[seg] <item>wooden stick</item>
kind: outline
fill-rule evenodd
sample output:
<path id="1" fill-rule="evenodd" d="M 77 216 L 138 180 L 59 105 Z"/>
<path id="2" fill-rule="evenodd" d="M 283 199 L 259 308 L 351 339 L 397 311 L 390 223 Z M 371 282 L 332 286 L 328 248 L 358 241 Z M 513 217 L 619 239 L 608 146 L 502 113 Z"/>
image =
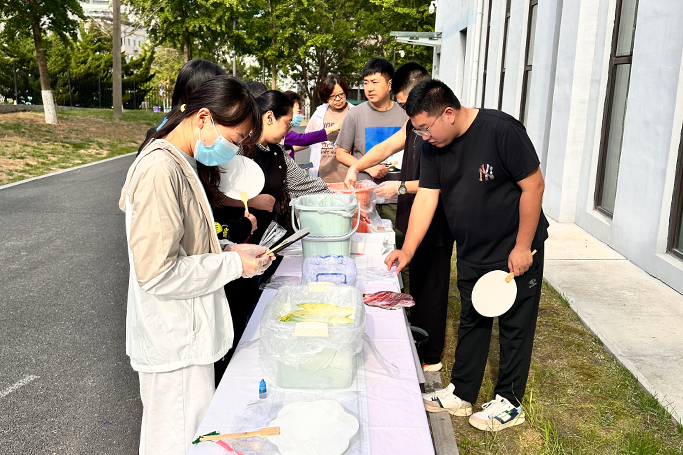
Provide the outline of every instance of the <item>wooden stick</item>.
<path id="1" fill-rule="evenodd" d="M 263 428 L 257 431 L 240 433 L 212 435 L 203 436 L 198 440 L 205 441 L 227 439 L 233 439 L 250 437 L 257 436 L 263 438 L 270 436 L 275 436 L 280 435 L 280 427 L 266 427 L 268 428 Z"/>
<path id="2" fill-rule="evenodd" d="M 509 283 L 514 279 L 514 272 L 510 272 L 506 278 L 505 279 L 506 282 Z M 531 254 L 532 254 L 533 257 L 537 251 L 538 250 L 533 250 Z"/>
<path id="3" fill-rule="evenodd" d="M 241 192 L 240 195 L 241 199 L 244 204 L 246 213 L 249 214 L 248 206 L 247 202 L 248 200 L 248 196 L 246 192 Z"/>

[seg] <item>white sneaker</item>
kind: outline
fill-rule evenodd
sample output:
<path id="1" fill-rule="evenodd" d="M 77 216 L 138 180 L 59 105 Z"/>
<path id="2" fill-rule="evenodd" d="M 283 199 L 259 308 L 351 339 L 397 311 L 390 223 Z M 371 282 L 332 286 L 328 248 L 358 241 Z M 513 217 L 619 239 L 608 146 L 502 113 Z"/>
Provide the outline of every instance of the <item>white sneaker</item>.
<path id="1" fill-rule="evenodd" d="M 422 365 L 424 373 L 425 372 L 436 372 L 441 371 L 442 367 L 442 363 L 440 362 L 436 364 L 424 364 Z"/>
<path id="2" fill-rule="evenodd" d="M 496 395 L 495 399 L 482 405 L 482 411 L 475 413 L 470 417 L 469 422 L 472 426 L 483 431 L 491 431 L 496 432 L 512 426 L 520 425 L 525 422 L 525 415 L 521 406 L 517 407 L 513 406 L 509 401 L 500 395 Z"/>
<path id="3" fill-rule="evenodd" d="M 450 384 L 444 389 L 438 390 L 434 392 L 421 394 L 425 405 L 425 409 L 430 412 L 448 412 L 452 415 L 457 416 L 470 416 L 472 413 L 472 407 L 471 403 L 465 401 L 453 394 L 454 388 L 454 384 Z"/>

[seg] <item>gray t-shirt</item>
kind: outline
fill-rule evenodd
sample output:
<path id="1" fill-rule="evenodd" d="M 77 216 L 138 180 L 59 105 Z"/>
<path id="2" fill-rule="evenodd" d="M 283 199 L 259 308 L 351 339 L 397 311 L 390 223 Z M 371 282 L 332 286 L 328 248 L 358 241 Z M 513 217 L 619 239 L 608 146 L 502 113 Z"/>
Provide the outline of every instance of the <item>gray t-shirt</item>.
<path id="1" fill-rule="evenodd" d="M 337 146 L 350 151 L 355 158 L 359 159 L 371 148 L 387 139 L 399 130 L 409 117 L 395 101 L 388 111 L 379 111 L 373 108 L 369 102 L 364 102 L 348 112 L 336 141 Z M 372 179 L 370 175 L 364 172 L 359 172 L 358 180 L 368 180 Z M 396 203 L 396 197 L 386 201 L 386 203 Z"/>

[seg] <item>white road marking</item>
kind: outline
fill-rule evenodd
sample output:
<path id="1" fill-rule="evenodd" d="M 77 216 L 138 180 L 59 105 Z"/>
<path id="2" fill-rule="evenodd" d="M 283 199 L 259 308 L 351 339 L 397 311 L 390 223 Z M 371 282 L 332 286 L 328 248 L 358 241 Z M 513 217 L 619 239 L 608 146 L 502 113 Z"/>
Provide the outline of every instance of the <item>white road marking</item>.
<path id="1" fill-rule="evenodd" d="M 3 398 L 13 392 L 36 379 L 40 378 L 34 375 L 30 375 L 25 377 L 19 381 L 5 389 L 0 392 L 0 398 Z"/>

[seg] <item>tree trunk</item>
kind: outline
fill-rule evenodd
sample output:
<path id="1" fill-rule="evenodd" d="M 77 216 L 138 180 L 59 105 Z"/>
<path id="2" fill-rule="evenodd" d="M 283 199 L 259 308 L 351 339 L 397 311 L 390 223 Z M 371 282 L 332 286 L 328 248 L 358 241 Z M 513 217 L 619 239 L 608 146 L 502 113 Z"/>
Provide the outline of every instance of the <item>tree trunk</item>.
<path id="1" fill-rule="evenodd" d="M 273 90 L 277 90 L 277 65 L 275 61 L 274 61 L 272 62 L 271 63 L 271 89 Z"/>
<path id="2" fill-rule="evenodd" d="M 121 58 L 121 27 L 120 4 L 120 0 L 113 0 L 112 4 L 113 8 L 113 51 L 113 63 L 112 72 L 113 94 L 113 119 L 121 119 L 123 107 L 122 104 L 122 91 Z"/>
<path id="3" fill-rule="evenodd" d="M 184 28 L 183 33 L 183 48 L 184 62 L 186 63 L 193 58 L 192 51 L 192 45 L 189 34 L 187 28 Z M 185 21 L 188 15 L 184 7 L 181 14 L 183 19 L 183 26 L 185 26 Z"/>
<path id="4" fill-rule="evenodd" d="M 193 59 L 192 51 L 192 47 L 188 37 L 187 38 L 187 34 L 185 34 L 183 49 L 184 61 L 186 64 L 188 61 Z"/>
<path id="5" fill-rule="evenodd" d="M 54 100 L 50 86 L 49 74 L 44 51 L 42 48 L 42 31 L 38 20 L 34 20 L 32 24 L 32 29 L 40 78 L 42 99 L 44 107 L 45 119 L 46 123 L 51 124 L 58 124 L 58 122 Z"/>

